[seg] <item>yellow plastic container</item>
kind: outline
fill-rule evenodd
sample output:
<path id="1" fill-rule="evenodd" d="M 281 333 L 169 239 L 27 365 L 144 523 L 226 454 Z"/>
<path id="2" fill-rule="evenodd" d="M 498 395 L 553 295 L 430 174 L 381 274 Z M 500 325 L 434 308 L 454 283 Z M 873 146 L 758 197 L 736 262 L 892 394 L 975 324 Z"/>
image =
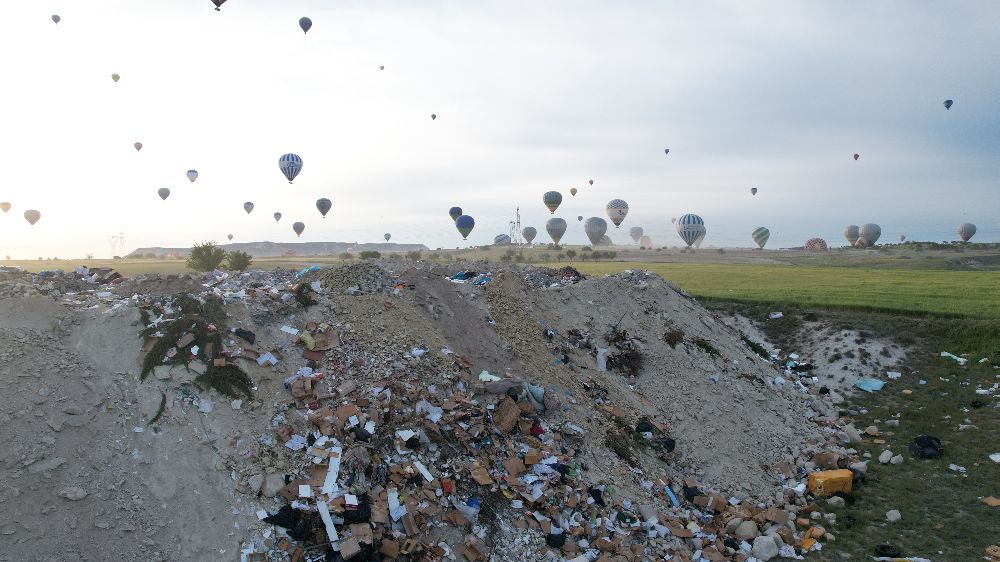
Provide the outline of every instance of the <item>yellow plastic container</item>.
<path id="1" fill-rule="evenodd" d="M 853 474 L 850 470 L 842 469 L 837 470 L 833 470 L 813 472 L 808 475 L 808 488 L 811 493 L 820 496 L 830 496 L 838 492 L 851 493 Z"/>

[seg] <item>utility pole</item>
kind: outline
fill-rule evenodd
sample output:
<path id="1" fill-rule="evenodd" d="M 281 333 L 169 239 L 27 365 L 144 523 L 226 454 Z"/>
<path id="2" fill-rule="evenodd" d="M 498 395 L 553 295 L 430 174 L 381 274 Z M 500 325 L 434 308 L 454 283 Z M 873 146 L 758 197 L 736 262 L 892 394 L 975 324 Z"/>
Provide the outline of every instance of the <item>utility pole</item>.
<path id="1" fill-rule="evenodd" d="M 111 257 L 114 257 L 118 251 L 125 249 L 126 243 L 126 237 L 123 229 L 117 234 L 109 237 L 109 243 L 111 250 Z"/>
<path id="2" fill-rule="evenodd" d="M 516 209 L 515 219 L 509 222 L 509 235 L 512 245 L 523 245 L 521 222 L 519 211 L 519 206 Z"/>

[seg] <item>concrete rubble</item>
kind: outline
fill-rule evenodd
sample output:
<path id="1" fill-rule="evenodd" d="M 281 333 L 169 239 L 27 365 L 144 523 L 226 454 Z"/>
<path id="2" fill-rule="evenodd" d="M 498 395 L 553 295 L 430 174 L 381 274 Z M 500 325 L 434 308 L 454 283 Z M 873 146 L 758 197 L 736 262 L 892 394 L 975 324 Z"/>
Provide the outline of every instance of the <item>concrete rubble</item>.
<path id="1" fill-rule="evenodd" d="M 659 276 L 637 271 L 589 278 L 572 269 L 520 268 L 472 262 L 441 265 L 386 260 L 327 268 L 125 278 L 83 270 L 70 275 L 5 274 L 0 296 L 46 296 L 70 308 L 101 316 L 139 312 L 138 389 L 144 395 L 133 432 L 169 437 L 194 420 L 227 424 L 224 436 L 211 438 L 217 468 L 230 476 L 242 561 L 392 560 L 750 561 L 800 558 L 833 536 L 818 524 L 833 525 L 836 518 L 811 517 L 839 504 L 866 466 L 854 446 L 879 438 L 876 427 L 859 432 L 795 359 L 764 353 Z M 57 492 L 66 501 L 84 500 L 89 491 L 73 485 Z M 897 462 L 888 450 L 878 462 Z"/>

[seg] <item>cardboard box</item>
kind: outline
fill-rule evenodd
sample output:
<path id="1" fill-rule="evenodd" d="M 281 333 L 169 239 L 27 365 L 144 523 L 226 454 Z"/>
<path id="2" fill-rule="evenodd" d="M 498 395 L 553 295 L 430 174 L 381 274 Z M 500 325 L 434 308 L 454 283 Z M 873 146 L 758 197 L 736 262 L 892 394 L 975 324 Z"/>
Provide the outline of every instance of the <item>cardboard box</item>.
<path id="1" fill-rule="evenodd" d="M 808 488 L 811 493 L 820 496 L 831 496 L 838 492 L 847 493 L 851 493 L 852 487 L 853 473 L 849 470 L 842 469 L 838 470 L 819 471 L 810 473 L 808 477 Z"/>

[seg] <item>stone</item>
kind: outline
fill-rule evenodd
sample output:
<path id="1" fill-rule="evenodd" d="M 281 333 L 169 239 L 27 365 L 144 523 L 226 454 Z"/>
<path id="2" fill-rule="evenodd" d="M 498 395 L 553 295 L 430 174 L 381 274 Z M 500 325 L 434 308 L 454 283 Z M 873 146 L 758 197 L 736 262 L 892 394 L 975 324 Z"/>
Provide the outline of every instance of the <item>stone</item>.
<path id="1" fill-rule="evenodd" d="M 889 419 L 891 420 L 886 420 L 885 424 L 888 426 L 893 427 L 898 427 L 900 423 L 900 421 L 896 419 Z"/>
<path id="2" fill-rule="evenodd" d="M 263 495 L 267 497 L 275 497 L 285 487 L 284 475 L 279 473 L 272 473 L 266 475 L 263 483 L 262 490 Z"/>
<path id="3" fill-rule="evenodd" d="M 844 508 L 846 504 L 844 498 L 837 496 L 833 496 L 828 499 L 827 503 L 830 507 L 837 508 Z"/>
<path id="4" fill-rule="evenodd" d="M 891 510 L 886 513 L 886 517 L 887 521 L 892 522 L 896 522 L 901 520 L 901 513 L 897 510 Z"/>
<path id="5" fill-rule="evenodd" d="M 736 529 L 735 534 L 739 539 L 749 541 L 756 538 L 759 533 L 756 523 L 753 521 L 742 521 Z"/>
<path id="6" fill-rule="evenodd" d="M 888 464 L 893 456 L 893 453 L 889 450 L 885 450 L 879 455 L 878 459 L 881 464 Z"/>
<path id="7" fill-rule="evenodd" d="M 850 465 L 850 469 L 858 472 L 865 473 L 867 470 L 867 463 L 863 462 L 857 462 Z"/>
<path id="8" fill-rule="evenodd" d="M 251 494 L 255 494 L 260 493 L 263 488 L 265 480 L 265 475 L 259 473 L 253 475 L 249 477 L 248 482 Z"/>
<path id="9" fill-rule="evenodd" d="M 159 365 L 154 368 L 153 373 L 154 377 L 158 380 L 171 380 L 171 365 Z"/>
<path id="10" fill-rule="evenodd" d="M 890 460 L 890 464 L 895 465 L 902 464 L 904 459 L 902 455 L 894 455 Z"/>
<path id="11" fill-rule="evenodd" d="M 735 534 L 738 527 L 742 524 L 744 520 L 739 517 L 735 517 L 728 522 L 727 523 L 725 529 L 726 534 L 730 535 Z"/>
<path id="12" fill-rule="evenodd" d="M 754 539 L 751 554 L 756 558 L 762 561 L 768 561 L 777 556 L 779 552 L 779 548 L 773 538 L 766 536 L 760 536 Z"/>
<path id="13" fill-rule="evenodd" d="M 59 496 L 67 499 L 71 501 L 78 501 L 84 499 L 88 495 L 87 491 L 81 488 L 73 486 L 62 489 L 58 494 Z"/>

